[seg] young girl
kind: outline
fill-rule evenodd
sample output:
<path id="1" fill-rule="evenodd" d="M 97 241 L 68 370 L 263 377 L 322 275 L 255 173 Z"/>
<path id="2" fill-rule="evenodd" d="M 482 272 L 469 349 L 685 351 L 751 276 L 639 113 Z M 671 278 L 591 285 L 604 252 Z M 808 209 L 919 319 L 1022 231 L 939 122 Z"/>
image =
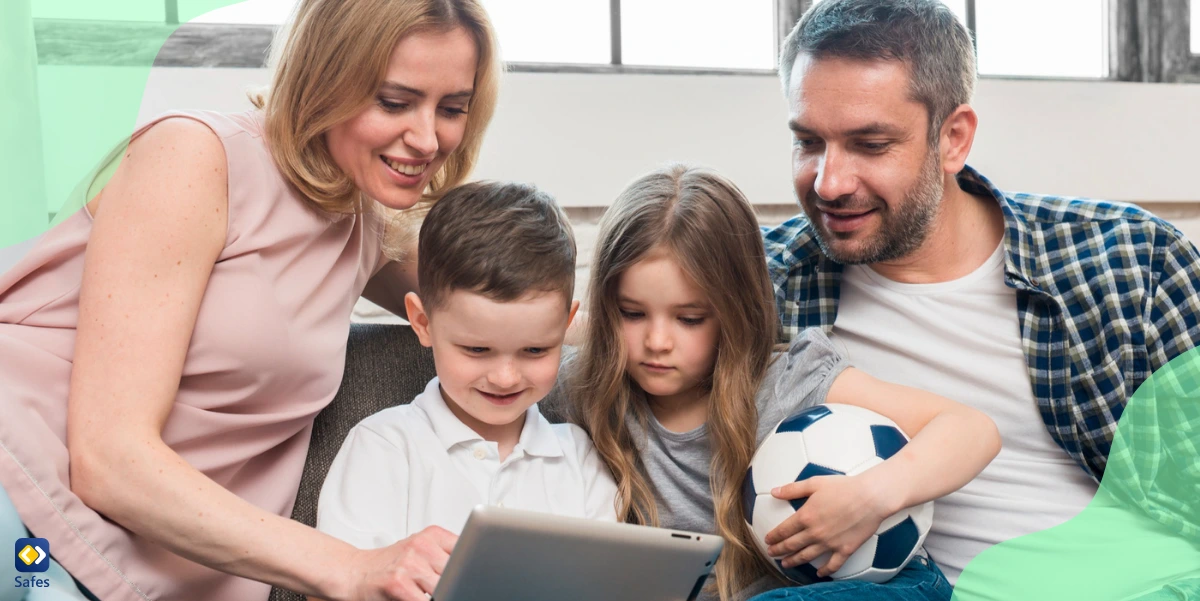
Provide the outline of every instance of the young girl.
<path id="1" fill-rule="evenodd" d="M 704 596 L 724 600 L 783 585 L 756 550 L 742 513 L 741 483 L 756 447 L 779 421 L 803 408 L 825 402 L 851 404 L 871 409 L 894 420 L 913 440 L 900 453 L 858 476 L 815 478 L 772 491 L 778 498 L 810 498 L 803 507 L 767 537 L 772 555 L 791 568 L 831 551 L 833 555 L 819 575 L 832 574 L 893 512 L 946 495 L 974 478 L 1000 450 L 1000 436 L 990 419 L 978 411 L 931 394 L 879 381 L 850 367 L 820 330 L 806 330 L 783 352 L 773 352 L 778 322 L 761 237 L 750 205 L 734 185 L 716 173 L 676 165 L 642 177 L 625 190 L 602 218 L 589 289 L 590 314 L 584 343 L 572 367 L 572 403 L 618 483 L 618 515 L 628 522 L 719 534 L 728 541 Z M 850 589 L 861 599 L 950 599 L 950 588 L 936 567 L 922 556 L 888 583 L 828 582 L 770 593 L 781 598 L 818 599 Z"/>

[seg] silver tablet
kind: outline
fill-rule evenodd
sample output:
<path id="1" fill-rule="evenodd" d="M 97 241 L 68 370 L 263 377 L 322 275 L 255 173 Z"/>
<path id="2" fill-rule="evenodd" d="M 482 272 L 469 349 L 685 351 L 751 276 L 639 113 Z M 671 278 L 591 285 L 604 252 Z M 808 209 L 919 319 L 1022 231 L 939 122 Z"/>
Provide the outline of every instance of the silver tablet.
<path id="1" fill-rule="evenodd" d="M 719 536 L 542 514 L 480 505 L 473 509 L 433 595 L 432 601 L 691 601 L 698 595 L 725 542 Z"/>

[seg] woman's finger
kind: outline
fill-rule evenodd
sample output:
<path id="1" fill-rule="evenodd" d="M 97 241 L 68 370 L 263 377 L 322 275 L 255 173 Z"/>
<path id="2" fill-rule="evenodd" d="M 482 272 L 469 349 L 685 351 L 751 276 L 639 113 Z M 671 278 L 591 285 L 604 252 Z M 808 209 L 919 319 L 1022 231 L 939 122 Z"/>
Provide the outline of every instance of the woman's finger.
<path id="1" fill-rule="evenodd" d="M 395 579 L 387 589 L 388 596 L 395 601 L 428 601 L 433 589 L 430 589 L 428 593 L 421 588 L 413 579 L 404 577 Z"/>
<path id="2" fill-rule="evenodd" d="M 443 550 L 448 554 L 452 552 L 455 545 L 458 539 L 458 536 L 449 531 L 437 526 L 429 526 L 421 532 L 429 537 Z"/>
<path id="3" fill-rule="evenodd" d="M 445 538 L 435 534 L 427 534 L 423 532 L 414 541 L 414 550 L 419 558 L 430 568 L 433 573 L 440 575 L 444 570 L 451 554 L 444 546 Z"/>
<path id="4" fill-rule="evenodd" d="M 416 569 L 412 573 L 412 581 L 420 588 L 423 593 L 428 593 L 428 595 L 422 595 L 422 601 L 432 594 L 436 588 L 437 584 L 440 579 L 440 574 L 435 572 L 429 565 Z"/>

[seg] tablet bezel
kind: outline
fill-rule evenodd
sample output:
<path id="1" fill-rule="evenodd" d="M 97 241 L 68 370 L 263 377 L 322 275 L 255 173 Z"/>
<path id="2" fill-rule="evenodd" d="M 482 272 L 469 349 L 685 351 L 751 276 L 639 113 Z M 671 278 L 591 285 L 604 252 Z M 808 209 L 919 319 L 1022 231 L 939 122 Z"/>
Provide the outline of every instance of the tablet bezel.
<path id="1" fill-rule="evenodd" d="M 481 505 L 473 509 L 430 601 L 492 601 L 511 598 L 526 601 L 611 601 L 619 599 L 643 601 L 689 601 L 695 598 L 712 570 L 724 544 L 721 536 L 569 517 Z"/>

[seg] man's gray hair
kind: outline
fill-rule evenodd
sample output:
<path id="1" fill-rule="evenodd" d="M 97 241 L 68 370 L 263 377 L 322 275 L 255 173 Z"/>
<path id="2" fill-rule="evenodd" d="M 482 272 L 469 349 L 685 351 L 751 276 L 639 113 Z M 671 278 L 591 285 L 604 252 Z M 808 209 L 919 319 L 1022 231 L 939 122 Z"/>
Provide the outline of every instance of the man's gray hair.
<path id="1" fill-rule="evenodd" d="M 779 72 L 786 94 L 795 62 L 801 53 L 816 59 L 839 58 L 858 60 L 899 60 L 909 68 L 911 98 L 926 107 L 929 118 L 929 140 L 935 144 L 942 124 L 955 108 L 970 101 L 976 79 L 976 57 L 970 33 L 951 10 L 939 0 L 824 0 L 806 12 L 783 42 L 779 62 Z"/>

